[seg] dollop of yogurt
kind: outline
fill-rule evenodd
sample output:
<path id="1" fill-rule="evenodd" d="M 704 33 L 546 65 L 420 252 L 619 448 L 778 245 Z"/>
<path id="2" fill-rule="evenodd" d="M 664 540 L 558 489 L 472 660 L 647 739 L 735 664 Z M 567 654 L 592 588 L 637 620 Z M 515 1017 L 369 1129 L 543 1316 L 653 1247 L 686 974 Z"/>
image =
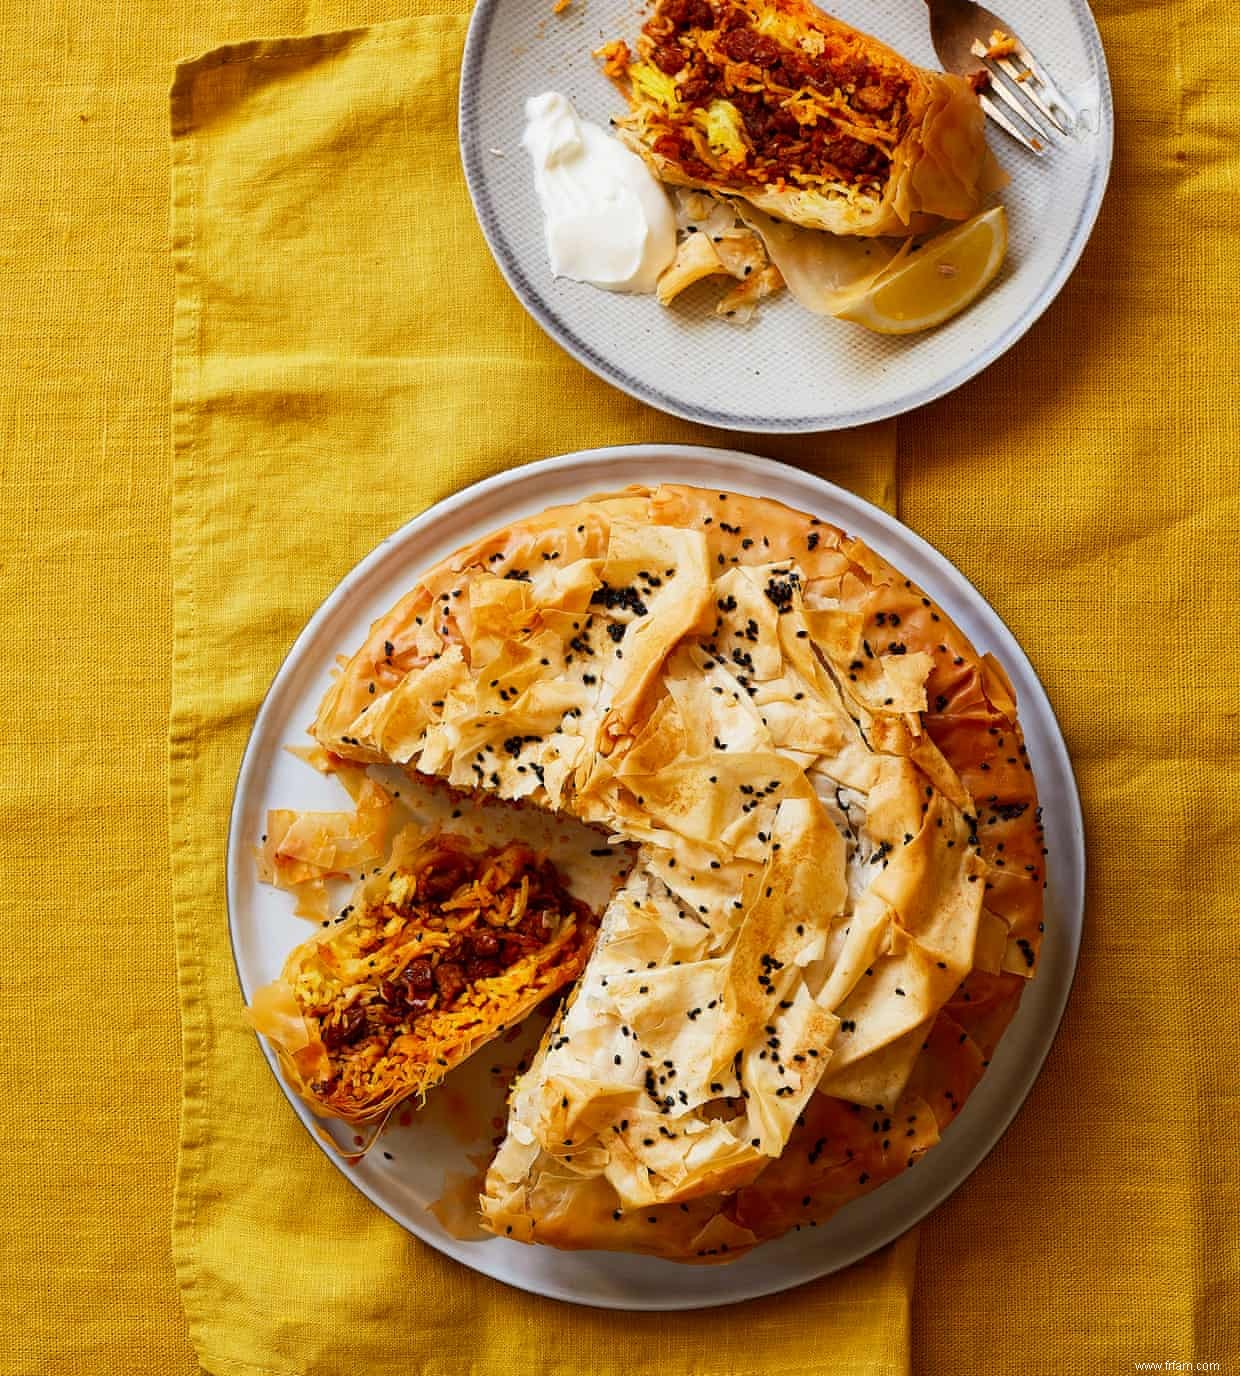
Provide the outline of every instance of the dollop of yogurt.
<path id="1" fill-rule="evenodd" d="M 536 189 L 543 213 L 546 244 L 553 274 L 613 291 L 653 293 L 658 277 L 674 258 L 676 249 L 675 219 L 667 193 L 641 159 L 595 124 L 580 119 L 568 98 L 557 92 L 547 92 L 527 99 L 522 143 L 533 160 Z"/>

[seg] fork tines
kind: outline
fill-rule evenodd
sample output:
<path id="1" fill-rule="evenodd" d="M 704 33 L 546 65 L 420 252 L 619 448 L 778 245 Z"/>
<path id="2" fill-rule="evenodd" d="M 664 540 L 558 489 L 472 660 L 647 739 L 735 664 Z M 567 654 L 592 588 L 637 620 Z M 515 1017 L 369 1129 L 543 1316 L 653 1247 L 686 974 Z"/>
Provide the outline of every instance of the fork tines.
<path id="1" fill-rule="evenodd" d="M 1013 54 L 992 56 L 989 47 L 978 38 L 971 45 L 971 53 L 982 61 L 991 81 L 979 93 L 980 102 L 989 117 L 1019 142 L 1039 156 L 1045 152 L 1051 138 L 1048 127 L 1065 137 L 1076 120 L 1075 112 L 1024 44 L 1017 39 Z M 998 102 L 1002 102 L 1012 114 L 1007 114 Z"/>

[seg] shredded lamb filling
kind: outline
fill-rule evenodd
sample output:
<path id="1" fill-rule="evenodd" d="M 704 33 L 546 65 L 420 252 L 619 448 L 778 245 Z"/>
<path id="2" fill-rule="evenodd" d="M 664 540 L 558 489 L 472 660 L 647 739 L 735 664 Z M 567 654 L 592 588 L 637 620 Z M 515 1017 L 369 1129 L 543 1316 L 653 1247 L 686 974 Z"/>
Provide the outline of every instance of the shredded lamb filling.
<path id="1" fill-rule="evenodd" d="M 905 130 L 909 85 L 906 77 L 853 51 L 847 43 L 809 30 L 794 46 L 762 31 L 761 16 L 742 4 L 701 0 L 659 0 L 639 39 L 640 62 L 630 65 L 627 74 L 644 101 L 650 147 L 695 179 L 817 187 L 827 182 L 877 190 L 887 181 L 891 149 Z"/>
<path id="2" fill-rule="evenodd" d="M 355 914 L 346 910 L 345 925 L 319 947 L 317 960 L 303 969 L 295 990 L 303 1014 L 314 1023 L 331 1062 L 331 1074 L 313 1085 L 316 1094 L 330 1097 L 339 1089 L 357 1089 L 377 1078 L 389 1058 L 405 1054 L 399 1039 L 447 1019 L 467 1025 L 473 1011 L 526 991 L 544 965 L 565 963 L 593 940 L 594 920 L 588 907 L 568 893 L 554 865 L 517 841 L 498 848 L 477 848 L 461 837 L 443 834 L 385 875 L 382 887 Z"/>

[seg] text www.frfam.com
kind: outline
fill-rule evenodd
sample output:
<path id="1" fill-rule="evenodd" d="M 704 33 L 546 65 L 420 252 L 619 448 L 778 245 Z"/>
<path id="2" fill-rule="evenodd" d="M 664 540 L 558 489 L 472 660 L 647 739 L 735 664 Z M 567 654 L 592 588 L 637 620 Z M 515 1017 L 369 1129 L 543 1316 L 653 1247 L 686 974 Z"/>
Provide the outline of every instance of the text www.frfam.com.
<path id="1" fill-rule="evenodd" d="M 1221 1364 L 1217 1361 L 1176 1361 L 1172 1360 L 1156 1362 L 1134 1362 L 1135 1370 L 1143 1372 L 1221 1372 Z"/>

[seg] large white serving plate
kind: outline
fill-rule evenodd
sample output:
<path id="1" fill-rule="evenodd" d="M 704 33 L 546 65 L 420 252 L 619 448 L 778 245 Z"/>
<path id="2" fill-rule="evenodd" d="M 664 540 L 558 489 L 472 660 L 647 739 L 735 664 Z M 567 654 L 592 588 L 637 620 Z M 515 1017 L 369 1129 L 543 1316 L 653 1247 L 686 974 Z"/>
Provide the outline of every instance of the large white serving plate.
<path id="1" fill-rule="evenodd" d="M 1053 1041 L 1072 983 L 1081 934 L 1085 859 L 1080 806 L 1069 757 L 1049 702 L 1027 658 L 993 609 L 946 559 L 892 517 L 837 486 L 772 460 L 710 448 L 644 445 L 572 453 L 505 472 L 443 501 L 388 538 L 337 586 L 294 643 L 257 717 L 239 774 L 230 828 L 227 883 L 231 934 L 244 997 L 278 975 L 288 951 L 313 929 L 292 914 L 289 897 L 256 882 L 253 851 L 269 807 L 340 807 L 346 803 L 338 784 L 315 773 L 282 748 L 303 741 L 338 654 L 356 648 L 372 621 L 406 592 L 420 571 L 466 542 L 516 518 L 630 483 L 679 482 L 768 496 L 828 520 L 865 540 L 927 591 L 982 651 L 994 651 L 1012 678 L 1042 804 L 1049 851 L 1045 938 L 1039 969 L 982 1082 L 936 1148 L 911 1171 L 843 1209 L 828 1224 L 767 1244 L 727 1267 L 700 1268 L 635 1256 L 596 1252 L 565 1253 L 482 1236 L 467 1240 L 449 1234 L 427 1207 L 461 1187 L 472 1153 L 486 1148 L 503 1093 L 490 1067 L 512 1064 L 536 1031 L 529 1028 L 524 1041 L 486 1048 L 434 1093 L 426 1110 L 388 1128 L 378 1148 L 352 1167 L 332 1157 L 358 1188 L 402 1227 L 470 1267 L 514 1286 L 556 1298 L 604 1307 L 665 1310 L 725 1304 L 781 1290 L 845 1267 L 904 1232 L 955 1190 L 990 1150 L 1022 1104 Z M 321 1146 L 316 1119 L 291 1093 L 290 1103 Z"/>
<path id="2" fill-rule="evenodd" d="M 625 107 L 591 53 L 609 38 L 635 39 L 643 15 L 639 0 L 574 0 L 566 12 L 553 16 L 549 0 L 479 0 L 473 12 L 460 80 L 461 159 L 481 226 L 503 275 L 533 318 L 565 349 L 608 382 L 660 409 L 708 425 L 750 431 L 812 431 L 843 427 L 895 415 L 935 399 L 971 378 L 1015 343 L 1057 295 L 1080 256 L 1097 216 L 1108 177 L 1112 144 L 1112 108 L 1105 58 L 1087 0 L 1008 0 L 995 7 L 1033 49 L 1081 117 L 1073 134 L 1040 160 L 990 124 L 987 137 L 1012 181 L 1001 194 L 1010 222 L 1009 254 L 1001 275 L 981 299 L 954 320 L 923 334 L 893 339 L 804 311 L 786 293 L 762 306 L 750 324 L 737 325 L 712 314 L 721 293 L 717 278 L 696 286 L 667 310 L 650 297 L 612 294 L 550 275 L 530 161 L 520 145 L 525 99 L 550 88 L 564 92 L 583 116 L 604 126 Z M 827 11 L 880 39 L 920 66 L 938 68 L 922 0 L 826 0 Z"/>

